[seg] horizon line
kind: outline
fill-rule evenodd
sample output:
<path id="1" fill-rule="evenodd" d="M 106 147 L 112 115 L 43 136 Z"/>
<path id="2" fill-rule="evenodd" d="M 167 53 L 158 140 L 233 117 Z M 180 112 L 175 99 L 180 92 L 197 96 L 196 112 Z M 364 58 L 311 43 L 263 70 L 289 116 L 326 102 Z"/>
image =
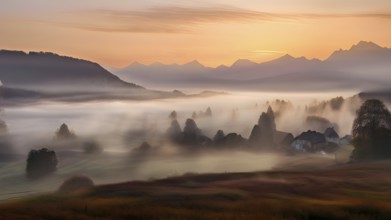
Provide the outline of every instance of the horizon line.
<path id="1" fill-rule="evenodd" d="M 220 64 L 213 66 L 209 66 L 204 64 L 196 59 L 192 59 L 186 62 L 182 63 L 165 63 L 158 60 L 154 61 L 150 63 L 144 63 L 140 61 L 135 60 L 123 66 L 117 67 L 119 66 L 106 65 L 88 58 L 84 58 L 67 54 L 60 53 L 51 51 L 27 50 L 19 49 L 21 50 L 13 49 L 0 49 L 0 51 L 8 51 L 23 52 L 27 54 L 32 53 L 49 53 L 61 56 L 70 58 L 83 60 L 99 64 L 103 67 L 108 70 L 117 70 L 124 69 L 132 65 L 137 64 L 142 65 L 148 67 L 153 65 L 158 64 L 166 66 L 181 66 L 195 62 L 205 68 L 209 68 L 216 69 L 223 66 L 228 68 L 232 67 L 239 61 L 247 61 L 251 62 L 255 64 L 261 64 L 271 62 L 280 59 L 284 57 L 291 57 L 295 59 L 305 59 L 309 61 L 315 60 L 323 62 L 329 59 L 335 52 L 342 51 L 349 51 L 355 46 L 359 45 L 361 43 L 373 44 L 382 48 L 387 49 L 391 49 L 388 47 L 382 46 L 372 41 L 368 40 L 361 40 L 351 46 L 347 49 L 343 49 L 341 48 L 334 50 L 330 54 L 327 58 L 323 59 L 316 57 L 310 59 L 305 56 L 293 56 L 287 52 L 283 51 L 271 50 L 259 50 L 247 51 L 250 53 L 273 54 L 278 54 L 282 55 L 268 60 L 260 62 L 250 59 L 238 58 L 229 65 L 224 64 Z"/>

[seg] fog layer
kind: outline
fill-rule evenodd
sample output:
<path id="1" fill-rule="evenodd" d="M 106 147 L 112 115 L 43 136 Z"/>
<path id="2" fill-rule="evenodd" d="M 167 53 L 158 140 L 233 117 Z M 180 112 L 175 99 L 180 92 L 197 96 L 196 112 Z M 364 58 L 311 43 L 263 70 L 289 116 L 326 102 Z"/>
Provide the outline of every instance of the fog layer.
<path id="1" fill-rule="evenodd" d="M 353 94 L 330 94 L 237 93 L 208 97 L 202 97 L 167 99 L 144 101 L 123 101 L 72 103 L 44 102 L 29 106 L 7 107 L 1 113 L 1 117 L 7 124 L 12 146 L 18 156 L 16 160 L 0 163 L 0 181 L 3 193 L 0 197 L 4 199 L 13 198 L 23 195 L 56 189 L 64 179 L 77 174 L 89 175 L 98 184 L 139 179 L 157 178 L 187 173 L 236 172 L 272 169 L 282 164 L 299 159 L 281 155 L 240 151 L 216 151 L 186 155 L 181 155 L 178 151 L 178 147 L 162 139 L 171 122 L 170 113 L 175 110 L 179 124 L 183 127 L 187 118 L 193 117 L 198 126 L 206 136 L 211 137 L 220 129 L 226 133 L 235 132 L 248 139 L 252 128 L 256 124 L 261 113 L 271 106 L 276 114 L 276 126 L 278 130 L 292 133 L 295 136 L 309 129 L 314 129 L 314 125 L 308 122 L 308 116 L 323 117 L 336 127 L 341 137 L 350 133 L 355 113 L 356 104 L 349 99 Z M 26 154 L 32 149 L 36 149 L 46 147 L 57 152 L 59 163 L 56 173 L 41 180 L 30 181 L 25 178 Z M 100 155 L 84 155 L 76 142 L 69 142 L 63 145 L 54 144 L 55 133 L 62 123 L 66 123 L 77 138 L 93 140 L 103 148 L 104 153 Z M 146 142 L 159 149 L 158 153 L 152 158 L 131 157 L 131 151 Z M 345 99 L 337 110 L 321 101 L 330 99 L 338 95 L 343 95 Z M 324 156 L 326 165 L 334 162 L 333 156 Z M 212 117 L 203 116 L 208 106 L 212 111 Z"/>

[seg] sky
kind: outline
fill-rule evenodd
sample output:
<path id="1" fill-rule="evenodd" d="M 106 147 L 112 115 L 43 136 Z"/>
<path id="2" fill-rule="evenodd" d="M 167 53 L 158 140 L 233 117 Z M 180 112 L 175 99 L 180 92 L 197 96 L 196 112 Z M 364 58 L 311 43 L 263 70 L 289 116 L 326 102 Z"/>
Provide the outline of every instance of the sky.
<path id="1" fill-rule="evenodd" d="M 140 1 L 110 0 L 66 0 L 0 0 L 0 49 L 32 51 L 48 51 L 60 54 L 94 61 L 108 67 L 124 67 L 136 61 L 146 64 L 157 62 L 167 64 L 176 63 L 181 64 L 196 60 L 207 66 L 230 65 L 238 59 L 247 59 L 257 62 L 264 62 L 288 54 L 299 57 L 326 59 L 334 50 L 347 49 L 362 40 L 374 42 L 382 46 L 391 47 L 391 1 L 387 0 L 218 0 L 195 0 L 191 1 L 179 0 L 146 0 Z"/>

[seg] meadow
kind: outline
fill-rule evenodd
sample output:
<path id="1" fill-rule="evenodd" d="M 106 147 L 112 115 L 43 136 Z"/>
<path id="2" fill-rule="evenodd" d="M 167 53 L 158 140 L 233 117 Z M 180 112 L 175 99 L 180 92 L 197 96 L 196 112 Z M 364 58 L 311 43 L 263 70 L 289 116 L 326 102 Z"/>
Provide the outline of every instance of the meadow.
<path id="1" fill-rule="evenodd" d="M 96 186 L 90 190 L 77 192 L 71 194 L 51 193 L 0 205 L 0 216 L 4 219 L 133 219 L 364 219 L 391 219 L 391 179 L 389 175 L 391 168 L 391 161 L 355 164 L 335 165 L 309 170 L 298 169 L 282 170 L 275 169 L 271 171 L 205 174 L 191 174 L 155 180 L 126 182 L 122 183 Z"/>

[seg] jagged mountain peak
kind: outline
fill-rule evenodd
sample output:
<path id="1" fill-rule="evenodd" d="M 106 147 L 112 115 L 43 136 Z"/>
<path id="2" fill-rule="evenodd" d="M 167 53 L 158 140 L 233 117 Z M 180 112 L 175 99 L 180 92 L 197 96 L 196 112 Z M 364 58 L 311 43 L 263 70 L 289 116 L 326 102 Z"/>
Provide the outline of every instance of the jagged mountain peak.
<path id="1" fill-rule="evenodd" d="M 383 56 L 385 52 L 386 53 L 390 52 L 390 49 L 386 48 L 387 47 L 382 47 L 370 41 L 361 41 L 356 44 L 352 46 L 348 50 L 340 49 L 332 53 L 327 60 L 328 61 L 333 61 L 343 59 L 343 60 L 350 59 L 357 59 L 357 57 L 363 57 L 376 56 L 378 55 Z"/>
<path id="2" fill-rule="evenodd" d="M 232 67 L 247 67 L 257 65 L 258 63 L 252 61 L 247 59 L 238 59 L 238 60 L 234 62 L 231 66 Z"/>
<path id="3" fill-rule="evenodd" d="M 350 51 L 355 50 L 371 50 L 384 49 L 384 48 L 376 44 L 371 41 L 361 41 L 351 47 L 350 50 Z"/>
<path id="4" fill-rule="evenodd" d="M 180 66 L 186 67 L 197 68 L 204 68 L 205 66 L 201 64 L 198 60 L 195 60 L 191 61 Z"/>

